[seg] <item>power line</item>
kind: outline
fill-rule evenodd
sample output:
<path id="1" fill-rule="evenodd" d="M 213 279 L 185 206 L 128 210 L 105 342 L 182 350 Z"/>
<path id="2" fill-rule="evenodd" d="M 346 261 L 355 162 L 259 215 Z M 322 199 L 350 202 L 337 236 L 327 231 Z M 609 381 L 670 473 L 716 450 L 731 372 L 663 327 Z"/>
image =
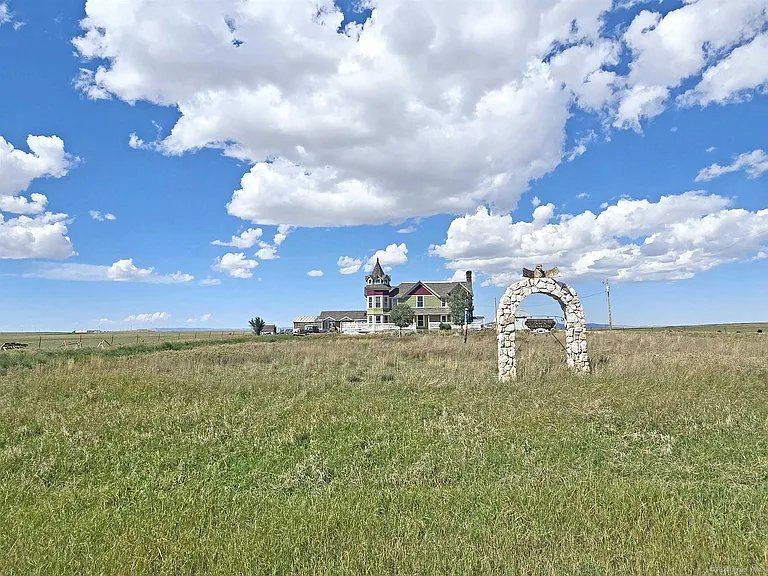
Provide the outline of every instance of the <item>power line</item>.
<path id="1" fill-rule="evenodd" d="M 764 235 L 768 235 L 768 230 L 765 230 L 746 237 L 718 250 L 713 251 L 708 253 L 710 255 L 718 254 L 749 240 L 757 238 Z"/>
<path id="2" fill-rule="evenodd" d="M 559 304 L 555 301 L 553 302 L 544 303 L 538 304 L 530 304 L 522 305 L 523 308 L 528 308 L 545 307 L 554 305 Z M 581 297 L 579 297 L 580 300 L 584 300 L 590 298 L 603 295 L 606 292 L 602 291 L 600 292 Z M 541 294 L 544 295 L 546 294 Z"/>

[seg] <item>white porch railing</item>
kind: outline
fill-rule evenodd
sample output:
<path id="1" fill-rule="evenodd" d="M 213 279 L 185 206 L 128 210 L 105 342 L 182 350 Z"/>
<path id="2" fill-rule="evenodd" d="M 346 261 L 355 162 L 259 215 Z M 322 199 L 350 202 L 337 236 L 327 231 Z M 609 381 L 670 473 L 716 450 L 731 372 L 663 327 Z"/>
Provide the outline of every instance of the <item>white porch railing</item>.
<path id="1" fill-rule="evenodd" d="M 346 334 L 367 334 L 376 333 L 399 332 L 400 328 L 391 323 L 369 324 L 341 323 L 340 328 L 341 333 Z M 410 326 L 402 329 L 404 332 L 411 331 L 416 331 L 416 325 L 414 324 Z"/>
<path id="2" fill-rule="evenodd" d="M 362 324 L 349 322 L 340 324 L 340 330 L 342 334 L 368 334 L 377 333 L 398 332 L 402 329 L 391 323 L 371 324 Z M 470 323 L 468 328 L 472 331 L 480 331 L 482 328 L 482 323 Z M 441 323 L 437 322 L 430 322 L 427 328 L 431 331 L 438 331 Z M 415 332 L 420 329 L 415 323 L 401 330 L 404 332 Z M 453 331 L 459 331 L 463 330 L 463 326 L 452 325 Z"/>

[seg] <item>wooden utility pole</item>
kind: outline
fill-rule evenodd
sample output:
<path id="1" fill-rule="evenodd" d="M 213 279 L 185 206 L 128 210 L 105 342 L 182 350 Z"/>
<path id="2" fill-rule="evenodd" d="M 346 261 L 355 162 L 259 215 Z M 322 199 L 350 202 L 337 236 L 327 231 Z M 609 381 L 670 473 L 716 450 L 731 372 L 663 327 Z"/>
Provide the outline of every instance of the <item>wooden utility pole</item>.
<path id="1" fill-rule="evenodd" d="M 610 285 L 608 279 L 603 282 L 605 284 L 606 288 L 607 301 L 608 313 L 609 329 L 613 329 L 612 320 L 611 304 L 610 297 Z"/>

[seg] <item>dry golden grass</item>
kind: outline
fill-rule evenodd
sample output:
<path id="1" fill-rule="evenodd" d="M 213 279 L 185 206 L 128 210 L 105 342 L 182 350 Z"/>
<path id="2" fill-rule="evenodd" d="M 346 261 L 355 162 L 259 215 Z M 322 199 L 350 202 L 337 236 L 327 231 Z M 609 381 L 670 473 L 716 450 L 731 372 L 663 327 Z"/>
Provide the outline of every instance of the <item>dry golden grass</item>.
<path id="1" fill-rule="evenodd" d="M 169 351 L 125 350 L 121 356 L 50 354 L 44 363 L 8 364 L 0 389 L 0 574 L 353 574 L 362 573 L 681 574 L 768 568 L 768 338 L 752 334 L 590 333 L 594 374 L 585 378 L 567 372 L 561 347 L 549 336 L 519 337 L 520 379 L 507 385 L 496 382 L 495 334 L 473 334 L 467 346 L 456 336 L 380 337 L 317 337 L 216 345 Z"/>

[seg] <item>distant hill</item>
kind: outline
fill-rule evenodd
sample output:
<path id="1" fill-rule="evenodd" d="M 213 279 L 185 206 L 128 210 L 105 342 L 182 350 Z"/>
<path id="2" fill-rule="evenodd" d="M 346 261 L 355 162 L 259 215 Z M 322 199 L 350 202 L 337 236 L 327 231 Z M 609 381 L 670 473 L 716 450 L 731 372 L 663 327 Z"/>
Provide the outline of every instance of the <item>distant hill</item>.
<path id="1" fill-rule="evenodd" d="M 196 327 L 170 327 L 168 328 L 155 328 L 150 331 L 163 332 L 240 332 L 251 331 L 247 328 L 218 328 Z"/>

